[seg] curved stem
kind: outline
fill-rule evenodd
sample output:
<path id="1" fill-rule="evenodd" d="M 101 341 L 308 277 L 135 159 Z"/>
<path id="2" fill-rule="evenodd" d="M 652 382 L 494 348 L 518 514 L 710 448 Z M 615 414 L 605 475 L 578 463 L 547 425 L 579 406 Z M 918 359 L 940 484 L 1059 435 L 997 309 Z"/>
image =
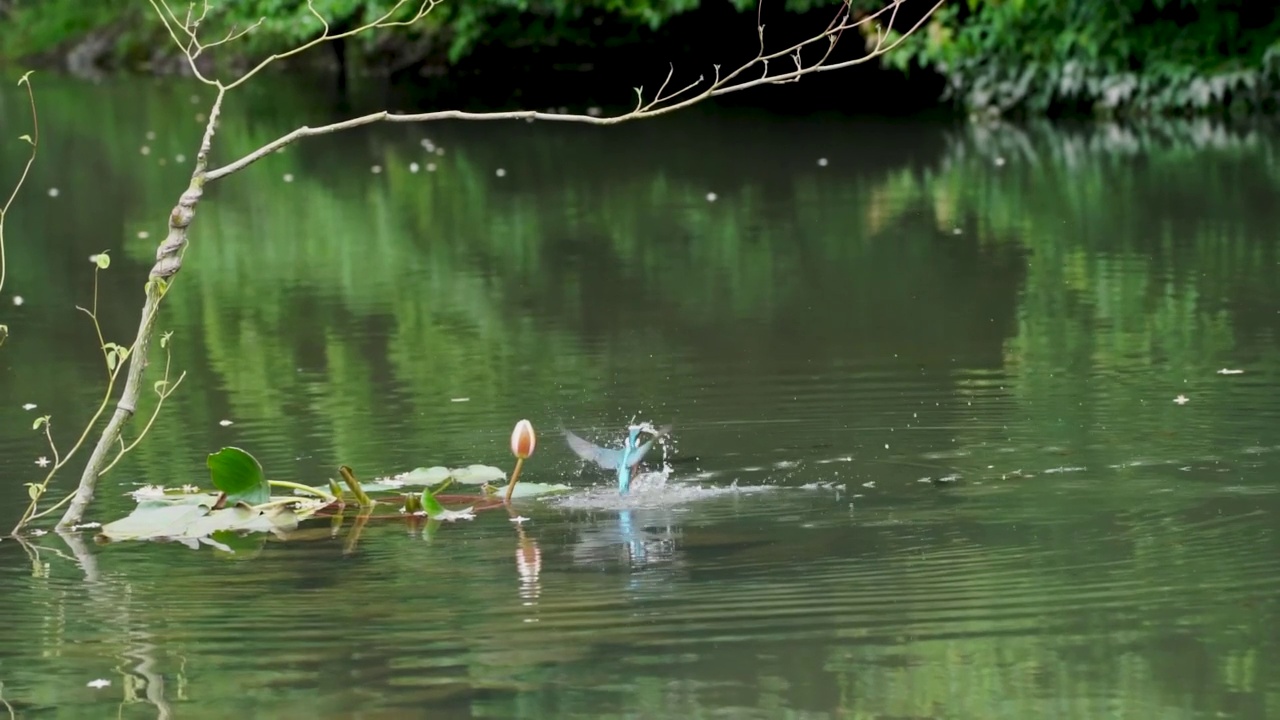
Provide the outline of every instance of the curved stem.
<path id="1" fill-rule="evenodd" d="M 301 492 L 330 501 L 336 501 L 336 497 L 322 490 L 296 482 L 280 480 L 268 480 L 269 486 L 295 490 Z"/>
<path id="2" fill-rule="evenodd" d="M 506 503 L 510 503 L 513 491 L 518 481 L 518 479 L 524 460 L 522 457 L 518 457 L 516 465 L 506 490 L 504 501 Z"/>

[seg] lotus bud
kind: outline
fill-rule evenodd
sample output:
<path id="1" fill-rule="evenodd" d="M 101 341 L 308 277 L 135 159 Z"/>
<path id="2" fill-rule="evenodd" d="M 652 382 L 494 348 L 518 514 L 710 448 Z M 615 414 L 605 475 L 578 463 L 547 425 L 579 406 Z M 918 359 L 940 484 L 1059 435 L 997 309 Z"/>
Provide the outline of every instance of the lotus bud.
<path id="1" fill-rule="evenodd" d="M 517 458 L 517 462 L 506 490 L 505 502 L 510 502 L 514 488 L 517 482 L 524 460 L 531 456 L 535 449 L 536 443 L 536 437 L 532 424 L 526 419 L 522 419 L 516 424 L 511 436 L 511 449 L 513 454 Z"/>
<path id="2" fill-rule="evenodd" d="M 536 438 L 533 426 L 527 419 L 523 419 L 516 424 L 511 436 L 511 452 L 519 459 L 526 459 L 533 454 L 536 446 Z"/>

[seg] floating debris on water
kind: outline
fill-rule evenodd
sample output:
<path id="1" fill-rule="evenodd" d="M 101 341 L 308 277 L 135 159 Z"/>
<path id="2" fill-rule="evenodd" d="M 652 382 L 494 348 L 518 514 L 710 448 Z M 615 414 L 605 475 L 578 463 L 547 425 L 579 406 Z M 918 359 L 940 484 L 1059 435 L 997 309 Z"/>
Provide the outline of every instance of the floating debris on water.
<path id="1" fill-rule="evenodd" d="M 232 421 L 228 419 L 224 419 L 219 422 L 221 426 L 225 427 L 229 426 L 233 424 L 233 421 Z"/>
<path id="2" fill-rule="evenodd" d="M 1190 401 L 1184 394 L 1180 394 L 1174 398 L 1173 402 L 1180 405 L 1183 405 Z"/>
<path id="3" fill-rule="evenodd" d="M 1234 369 L 1222 368 L 1217 371 L 1217 374 L 1224 375 L 1232 375 L 1243 374 L 1244 371 L 1239 369 Z"/>
<path id="4" fill-rule="evenodd" d="M 37 405 L 33 403 L 26 403 L 21 407 L 25 410 L 29 411 L 37 408 Z"/>
<path id="5" fill-rule="evenodd" d="M 1061 466 L 1041 471 L 1045 474 L 1051 474 L 1062 473 L 1077 472 L 1086 470 L 1086 467 Z"/>

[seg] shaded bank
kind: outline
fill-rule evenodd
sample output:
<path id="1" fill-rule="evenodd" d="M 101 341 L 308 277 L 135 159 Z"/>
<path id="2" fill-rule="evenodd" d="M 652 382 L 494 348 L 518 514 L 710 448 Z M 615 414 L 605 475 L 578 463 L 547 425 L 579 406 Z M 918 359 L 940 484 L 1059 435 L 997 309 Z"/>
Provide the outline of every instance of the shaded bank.
<path id="1" fill-rule="evenodd" d="M 1128 0 L 1100 5 L 1085 0 L 1032 0 L 1012 2 L 948 0 L 919 38 L 887 57 L 883 66 L 809 79 L 793 87 L 747 101 L 794 109 L 835 109 L 848 112 L 913 112 L 936 108 L 986 113 L 1059 114 L 1273 113 L 1280 109 L 1280 9 L 1273 4 L 1227 0 Z M 532 7 L 496 0 L 443 4 L 413 28 L 384 33 L 375 40 L 338 44 L 299 57 L 298 64 L 336 69 L 339 86 L 349 73 L 391 75 L 404 82 L 433 87 L 443 105 L 469 105 L 477 100 L 506 107 L 568 104 L 625 105 L 632 86 L 659 82 L 670 61 L 691 78 L 719 63 L 730 67 L 755 54 L 757 7 L 747 0 L 727 2 L 552 2 Z M 0 44 L 9 60 L 42 61 L 88 74 L 114 70 L 181 71 L 147 2 L 105 0 L 92 6 L 53 0 L 38 6 L 0 6 Z M 267 21 L 243 43 L 219 54 L 233 63 L 277 51 L 311 35 L 305 3 L 249 0 L 230 6 L 218 20 L 244 27 L 265 14 Z M 811 35 L 830 20 L 836 6 L 814 0 L 766 1 L 762 16 L 773 42 Z M 391 0 L 319 6 L 339 28 L 368 12 L 385 10 Z M 906 0 L 895 24 L 900 30 L 924 15 L 933 2 Z M 854 0 L 854 13 L 875 11 L 881 2 Z"/>

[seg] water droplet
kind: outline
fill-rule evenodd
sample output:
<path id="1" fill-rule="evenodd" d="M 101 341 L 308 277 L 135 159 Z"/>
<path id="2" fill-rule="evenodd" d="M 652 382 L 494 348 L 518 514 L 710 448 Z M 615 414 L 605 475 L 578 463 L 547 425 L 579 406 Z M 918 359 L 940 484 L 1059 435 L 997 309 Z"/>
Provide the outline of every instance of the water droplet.
<path id="1" fill-rule="evenodd" d="M 419 172 L 420 167 L 417 162 L 413 162 L 409 164 L 409 169 L 411 173 L 415 173 Z"/>
<path id="2" fill-rule="evenodd" d="M 156 135 L 154 131 L 147 131 L 146 135 L 145 136 L 148 141 L 151 141 L 155 139 Z"/>
<path id="3" fill-rule="evenodd" d="M 21 306 L 24 304 L 24 300 L 22 296 L 15 295 L 12 300 L 13 305 L 17 306 Z"/>
<path id="4" fill-rule="evenodd" d="M 371 168 L 371 172 L 374 174 L 379 174 L 383 171 L 380 165 L 373 165 Z"/>
<path id="5" fill-rule="evenodd" d="M 712 192 L 708 192 L 705 199 L 709 202 L 715 202 L 717 198 L 716 193 Z"/>
<path id="6" fill-rule="evenodd" d="M 149 146 L 148 146 L 143 145 L 140 149 L 141 154 L 145 156 L 145 155 L 149 155 L 151 151 Z"/>
<path id="7" fill-rule="evenodd" d="M 225 427 L 229 426 L 233 424 L 233 421 L 226 419 L 219 421 L 219 423 L 221 426 Z"/>
<path id="8" fill-rule="evenodd" d="M 293 181 L 294 177 L 292 173 L 287 173 L 283 175 L 283 181 L 287 183 L 291 183 Z"/>
<path id="9" fill-rule="evenodd" d="M 60 192 L 58 188 L 52 186 L 48 191 L 48 195 L 55 198 L 59 196 Z"/>
<path id="10" fill-rule="evenodd" d="M 426 170 L 429 172 L 434 172 L 437 168 L 436 164 L 434 163 L 428 163 L 426 166 Z"/>
<path id="11" fill-rule="evenodd" d="M 137 232 L 137 237 L 140 239 L 147 239 L 149 236 L 149 232 L 144 230 Z"/>
<path id="12" fill-rule="evenodd" d="M 496 176 L 499 177 L 505 177 L 506 173 L 505 169 L 501 168 L 498 168 L 495 172 Z"/>
<path id="13" fill-rule="evenodd" d="M 180 163 L 184 163 L 186 159 L 184 154 L 178 154 L 175 158 L 175 162 Z"/>
<path id="14" fill-rule="evenodd" d="M 828 164 L 828 159 L 824 157 L 818 159 L 817 164 L 822 167 L 826 167 Z"/>

